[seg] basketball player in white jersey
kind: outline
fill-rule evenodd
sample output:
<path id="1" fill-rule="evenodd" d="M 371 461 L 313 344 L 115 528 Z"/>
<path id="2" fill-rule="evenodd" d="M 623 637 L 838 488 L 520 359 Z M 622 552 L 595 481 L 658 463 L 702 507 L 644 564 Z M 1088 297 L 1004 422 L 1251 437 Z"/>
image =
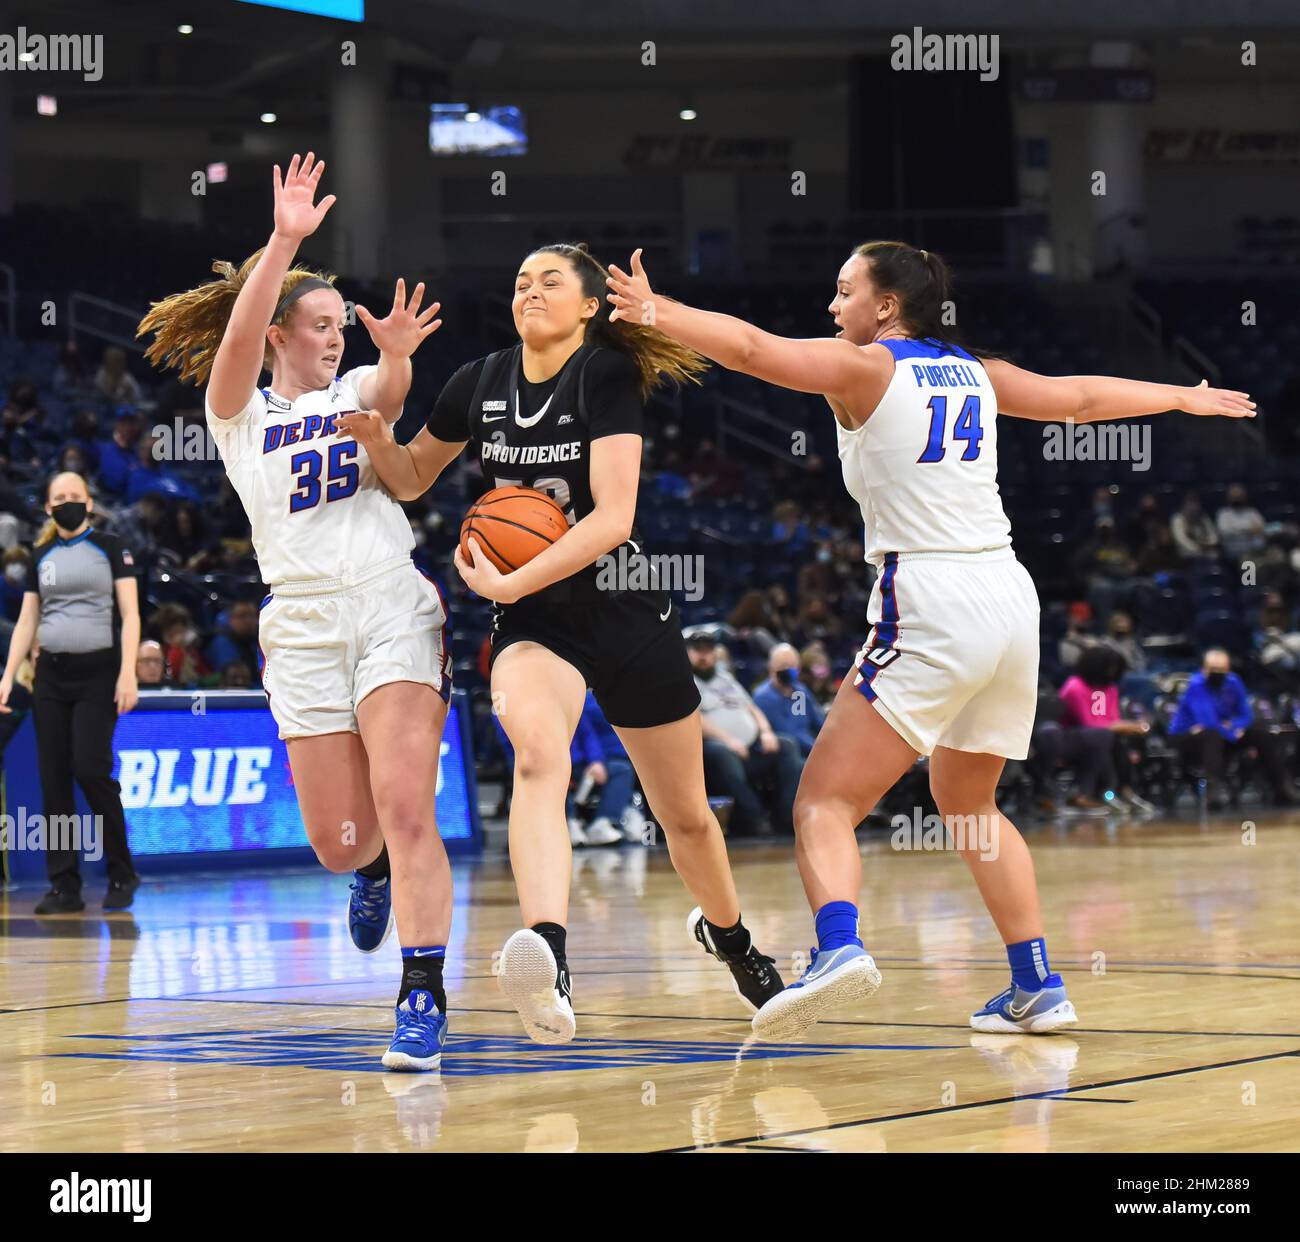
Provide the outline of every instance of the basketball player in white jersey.
<path id="1" fill-rule="evenodd" d="M 652 292 L 637 250 L 628 273 L 611 266 L 609 299 L 618 318 L 650 324 L 722 365 L 794 390 L 824 395 L 834 413 L 845 483 L 862 510 L 868 561 L 880 571 L 869 604 L 870 636 L 845 680 L 805 767 L 795 806 L 796 855 L 806 893 L 815 916 L 818 945 L 805 976 L 765 1004 L 752 1020 L 756 1034 L 771 1041 L 798 1038 L 833 1007 L 874 994 L 881 978 L 859 937 L 857 902 L 861 869 L 854 828 L 921 753 L 930 757 L 930 789 L 1008 950 L 1012 984 L 970 1018 L 976 1031 L 1045 1034 L 1077 1020 L 1060 977 L 1050 971 L 1031 855 L 1017 830 L 997 809 L 994 792 L 1006 759 L 1026 757 L 1036 707 L 1039 609 L 1034 585 L 1014 554 L 996 483 L 996 414 L 1046 421 L 1132 418 L 1177 408 L 1198 415 L 1252 416 L 1253 404 L 1243 393 L 1088 376 L 1044 377 L 995 359 L 981 359 L 950 341 L 940 318 L 951 293 L 948 271 L 940 257 L 898 241 L 864 243 L 842 265 L 830 309 L 839 332 L 835 338 L 798 340 L 774 336 L 734 317 L 697 310 Z M 996 851 L 971 827 L 988 826 L 995 834 Z"/>
<path id="2" fill-rule="evenodd" d="M 324 165 L 310 154 L 274 171 L 275 229 L 265 248 L 239 268 L 217 263 L 221 279 L 155 303 L 140 330 L 157 334 L 147 356 L 207 385 L 206 422 L 250 520 L 261 575 L 272 591 L 262 608 L 259 637 L 265 659 L 263 683 L 286 750 L 309 842 L 331 872 L 354 872 L 348 922 L 353 943 L 364 952 L 376 952 L 396 923 L 404 954 L 396 1033 L 382 1063 L 390 1069 L 423 1070 L 438 1066 L 446 1029 L 442 968 L 451 914 L 451 870 L 434 821 L 437 758 L 450 689 L 450 663 L 442 638 L 447 616 L 439 592 L 410 560 L 414 542 L 408 519 L 380 483 L 363 447 L 335 429 L 338 417 L 361 408 L 377 410 L 390 422 L 399 418 L 411 381 L 410 355 L 438 325 L 436 303 L 421 314 L 422 284 L 408 303 L 400 279 L 391 313 L 382 321 L 356 307 L 380 354 L 380 363 L 338 374 L 344 351 L 345 305 L 332 280 L 293 264 L 300 241 L 314 233 L 335 198 L 314 202 Z M 262 369 L 270 370 L 270 386 L 257 387 Z"/>

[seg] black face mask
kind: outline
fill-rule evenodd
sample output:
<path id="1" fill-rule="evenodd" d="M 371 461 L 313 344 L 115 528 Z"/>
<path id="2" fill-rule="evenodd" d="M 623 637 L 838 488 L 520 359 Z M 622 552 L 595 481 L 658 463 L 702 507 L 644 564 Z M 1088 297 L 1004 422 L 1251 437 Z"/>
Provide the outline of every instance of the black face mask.
<path id="1" fill-rule="evenodd" d="M 716 665 L 708 668 L 697 668 L 694 675 L 706 682 L 712 680 L 716 673 Z"/>
<path id="2" fill-rule="evenodd" d="M 794 670 L 786 668 L 777 671 L 775 674 L 775 680 L 778 685 L 784 688 L 789 688 L 793 686 L 795 681 Z"/>
<path id="3" fill-rule="evenodd" d="M 1224 683 L 1226 678 L 1226 674 L 1222 672 L 1213 672 L 1206 674 L 1206 681 L 1210 688 L 1216 691 L 1221 688 Z"/>
<path id="4" fill-rule="evenodd" d="M 52 508 L 51 515 L 57 525 L 61 530 L 72 531 L 78 528 L 86 520 L 87 512 L 87 505 L 83 502 L 64 502 Z"/>

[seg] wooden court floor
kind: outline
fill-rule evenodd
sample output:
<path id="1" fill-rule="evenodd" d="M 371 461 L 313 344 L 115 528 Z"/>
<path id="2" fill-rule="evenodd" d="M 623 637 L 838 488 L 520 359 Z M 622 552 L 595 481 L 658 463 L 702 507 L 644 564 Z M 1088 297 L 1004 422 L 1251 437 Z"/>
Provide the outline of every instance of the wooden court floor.
<path id="1" fill-rule="evenodd" d="M 1065 977 L 1081 1019 L 1068 1037 L 979 1036 L 968 1029 L 967 1014 L 1006 984 L 1006 960 L 963 865 L 954 854 L 896 853 L 880 837 L 865 841 L 864 936 L 885 978 L 868 1007 L 820 1027 L 807 1045 L 748 1045 L 749 1024 L 723 970 L 684 937 L 689 902 L 662 854 L 629 847 L 578 856 L 569 930 L 579 1038 L 560 1049 L 530 1044 L 496 988 L 490 964 L 518 917 L 507 866 L 500 858 L 460 865 L 448 976 L 451 1032 L 440 1076 L 387 1074 L 377 1062 L 389 1035 L 398 949 L 392 939 L 374 959 L 352 951 L 341 921 L 347 882 L 320 872 L 208 876 L 147 882 L 130 914 L 102 916 L 94 883 L 85 915 L 37 920 L 30 913 L 37 891 L 12 892 L 0 900 L 0 1150 L 132 1151 L 892 1151 L 1300 1151 L 1300 821 L 1260 817 L 1256 844 L 1243 845 L 1240 823 L 1049 827 L 1032 835 L 1053 964 Z M 787 847 L 760 846 L 733 853 L 747 920 L 789 979 L 791 956 L 810 945 L 810 923 Z"/>

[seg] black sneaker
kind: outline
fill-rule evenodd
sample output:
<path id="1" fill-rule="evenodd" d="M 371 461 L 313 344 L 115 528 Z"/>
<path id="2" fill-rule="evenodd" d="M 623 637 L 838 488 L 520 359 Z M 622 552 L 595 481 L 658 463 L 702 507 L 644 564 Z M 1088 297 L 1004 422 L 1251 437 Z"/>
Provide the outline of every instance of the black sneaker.
<path id="1" fill-rule="evenodd" d="M 59 914 L 79 912 L 86 907 L 79 890 L 53 888 L 44 895 L 34 908 L 34 913 L 38 915 Z"/>
<path id="2" fill-rule="evenodd" d="M 785 986 L 775 967 L 774 959 L 760 955 L 751 942 L 743 954 L 725 954 L 717 946 L 709 934 L 707 924 L 701 909 L 697 906 L 688 917 L 688 931 L 703 949 L 728 967 L 733 979 L 733 985 L 737 994 L 753 1012 L 757 1012 L 765 1002 L 783 991 Z"/>
<path id="3" fill-rule="evenodd" d="M 125 882 L 111 881 L 104 897 L 102 907 L 106 911 L 124 910 L 131 906 L 136 892 L 140 884 L 139 876 L 134 876 Z"/>

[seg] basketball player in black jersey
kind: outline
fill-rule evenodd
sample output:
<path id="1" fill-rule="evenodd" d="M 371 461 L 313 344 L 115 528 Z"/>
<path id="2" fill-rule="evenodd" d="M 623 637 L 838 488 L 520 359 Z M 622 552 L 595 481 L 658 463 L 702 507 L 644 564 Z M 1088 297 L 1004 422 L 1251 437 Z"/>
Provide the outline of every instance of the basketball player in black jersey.
<path id="1" fill-rule="evenodd" d="M 678 872 L 699 903 L 687 926 L 702 947 L 729 967 L 738 993 L 753 1009 L 782 989 L 773 961 L 759 954 L 743 924 L 722 834 L 706 797 L 698 693 L 670 596 L 664 590 L 606 590 L 597 569 L 598 558 L 645 555 L 635 529 L 645 396 L 665 379 L 692 380 L 705 365 L 699 356 L 644 326 L 610 322 L 604 269 L 583 247 L 557 243 L 527 255 L 516 277 L 512 310 L 521 343 L 463 366 L 445 386 L 424 429 L 407 445 L 398 445 L 386 420 L 366 412 L 341 417 L 338 426 L 362 441 L 381 480 L 398 500 L 416 499 L 472 441 L 489 487 L 520 485 L 545 491 L 565 510 L 571 529 L 519 570 L 502 575 L 471 540 L 471 562 L 456 554 L 456 565 L 471 590 L 494 601 L 491 684 L 495 709 L 516 753 L 514 790 L 509 822 L 510 854 L 525 927 L 506 940 L 498 978 L 533 1040 L 564 1043 L 575 1035 L 565 944 L 572 863 L 564 800 L 571 777 L 570 747 L 588 685 L 628 751 Z"/>

